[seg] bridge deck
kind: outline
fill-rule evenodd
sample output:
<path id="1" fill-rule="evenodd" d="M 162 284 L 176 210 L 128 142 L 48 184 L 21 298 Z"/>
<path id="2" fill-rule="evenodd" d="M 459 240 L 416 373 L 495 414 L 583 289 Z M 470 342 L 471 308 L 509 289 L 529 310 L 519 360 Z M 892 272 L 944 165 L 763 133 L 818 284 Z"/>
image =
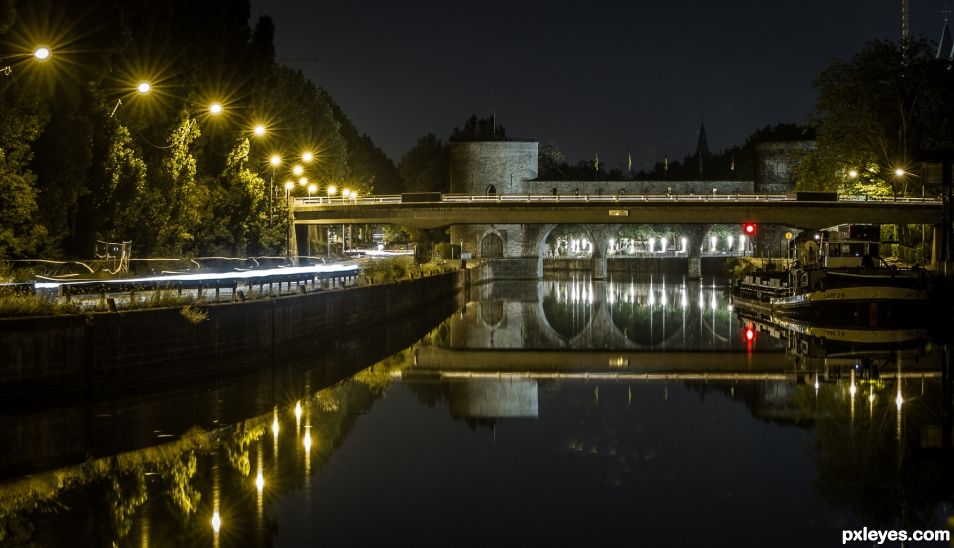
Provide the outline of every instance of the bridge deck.
<path id="1" fill-rule="evenodd" d="M 402 203 L 399 196 L 372 196 L 349 200 L 321 198 L 297 198 L 291 210 L 295 224 L 396 224 L 418 228 L 434 228 L 458 224 L 664 224 L 736 224 L 751 222 L 814 229 L 846 223 L 869 224 L 941 224 L 943 215 L 942 200 L 917 198 L 820 201 L 796 200 L 792 195 L 605 195 L 601 196 L 523 195 L 445 195 L 440 202 Z"/>

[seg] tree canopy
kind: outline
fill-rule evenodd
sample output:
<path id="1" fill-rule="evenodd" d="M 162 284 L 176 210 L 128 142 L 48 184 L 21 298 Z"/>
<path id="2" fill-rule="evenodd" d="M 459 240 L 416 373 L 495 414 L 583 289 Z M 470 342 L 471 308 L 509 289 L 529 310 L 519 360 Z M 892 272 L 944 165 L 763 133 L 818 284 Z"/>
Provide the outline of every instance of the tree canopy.
<path id="1" fill-rule="evenodd" d="M 249 0 L 150 0 L 139 2 L 44 0 L 6 0 L 0 8 L 0 40 L 12 73 L 0 77 L 0 97 L 5 107 L 0 114 L 0 259 L 31 257 L 91 257 L 97 240 L 132 241 L 135 255 L 273 254 L 284 246 L 285 181 L 293 181 L 292 196 L 307 194 L 310 183 L 320 192 L 331 185 L 367 193 L 376 187 L 394 192 L 400 184 L 396 167 L 366 135 L 361 135 L 325 90 L 275 59 L 273 21 L 265 15 L 249 26 Z M 34 46 L 49 45 L 52 55 L 42 64 L 31 59 Z M 212 115 L 208 108 L 213 101 L 222 104 L 222 114 Z M 151 93 L 137 93 L 138 83 L 150 82 Z M 291 171 L 296 162 L 305 170 L 299 177 Z M 265 126 L 264 136 L 252 133 L 256 124 Z M 303 152 L 313 153 L 311 163 L 303 161 Z M 280 157 L 279 165 L 269 163 L 273 154 Z"/>
<path id="2" fill-rule="evenodd" d="M 908 41 L 905 55 L 900 44 L 887 41 L 872 41 L 850 60 L 833 60 L 817 77 L 814 84 L 819 94 L 813 121 L 817 129 L 817 148 L 804 159 L 797 169 L 798 186 L 803 189 L 836 190 L 849 193 L 900 195 L 907 194 L 915 177 L 921 175 L 915 160 L 918 149 L 951 148 L 954 143 L 954 104 L 950 101 L 954 88 L 954 75 L 947 67 L 946 60 L 935 60 L 935 47 L 926 40 Z M 898 177 L 895 170 L 901 170 L 905 173 Z"/>

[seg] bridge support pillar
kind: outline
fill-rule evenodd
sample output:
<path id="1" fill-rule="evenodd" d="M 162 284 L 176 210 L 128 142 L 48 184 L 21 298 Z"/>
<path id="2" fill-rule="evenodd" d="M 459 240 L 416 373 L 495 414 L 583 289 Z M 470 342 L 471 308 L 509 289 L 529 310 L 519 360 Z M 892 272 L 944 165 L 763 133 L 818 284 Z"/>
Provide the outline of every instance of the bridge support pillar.
<path id="1" fill-rule="evenodd" d="M 600 257 L 594 256 L 592 259 L 592 264 L 593 268 L 592 275 L 592 279 L 597 280 L 602 280 L 606 279 L 607 275 L 607 258 L 604 256 Z"/>
<path id="2" fill-rule="evenodd" d="M 290 222 L 288 224 L 288 231 L 286 243 L 286 255 L 294 264 L 298 264 L 298 239 L 297 235 L 298 229 L 298 225 Z"/>
<path id="3" fill-rule="evenodd" d="M 689 231 L 687 244 L 688 258 L 688 268 L 687 277 L 691 280 L 697 280 L 702 277 L 701 264 L 701 251 L 704 237 L 711 225 L 690 225 L 691 227 Z"/>

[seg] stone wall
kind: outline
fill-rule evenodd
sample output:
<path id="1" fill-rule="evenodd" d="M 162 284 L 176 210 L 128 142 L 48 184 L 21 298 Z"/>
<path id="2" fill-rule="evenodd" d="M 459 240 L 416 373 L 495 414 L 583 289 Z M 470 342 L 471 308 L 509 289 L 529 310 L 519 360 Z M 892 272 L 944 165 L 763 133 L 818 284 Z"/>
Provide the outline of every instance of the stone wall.
<path id="1" fill-rule="evenodd" d="M 536 280 L 542 276 L 542 260 L 534 257 L 526 258 L 512 258 L 484 260 L 470 270 L 470 283 L 474 284 L 502 280 Z"/>
<path id="2" fill-rule="evenodd" d="M 756 145 L 755 186 L 756 193 L 785 193 L 794 192 L 794 168 L 800 160 L 802 156 L 815 148 L 815 141 L 789 141 L 785 142 L 764 142 Z"/>
<path id="3" fill-rule="evenodd" d="M 279 362 L 308 351 L 315 351 L 314 342 L 318 338 L 335 336 L 416 312 L 424 304 L 451 296 L 464 287 L 465 273 L 456 272 L 399 283 L 360 287 L 240 303 L 217 304 L 201 308 L 209 314 L 207 320 L 192 324 L 177 308 L 53 317 L 0 320 L 0 397 L 9 398 L 28 392 L 53 392 L 64 389 L 79 391 L 101 385 L 116 387 L 153 382 L 212 379 L 251 370 L 269 362 Z"/>
<path id="4" fill-rule="evenodd" d="M 495 224 L 493 225 L 451 225 L 450 230 L 450 243 L 455 244 L 461 244 L 463 253 L 471 253 L 472 258 L 482 258 L 481 245 L 483 238 L 492 233 L 501 238 L 503 245 L 503 257 L 520 257 L 524 256 L 523 240 L 524 225 L 514 224 Z"/>
<path id="5" fill-rule="evenodd" d="M 524 180 L 536 179 L 538 170 L 538 143 L 522 141 L 487 141 L 483 142 L 450 142 L 450 193 L 485 195 L 492 185 L 495 194 L 520 194 Z"/>
<path id="6" fill-rule="evenodd" d="M 536 180 L 524 182 L 523 193 L 539 195 L 550 195 L 554 194 L 571 195 L 611 196 L 618 194 L 634 195 L 651 194 L 712 194 L 714 188 L 716 194 L 753 194 L 755 184 L 751 181 L 666 181 L 632 180 L 610 181 L 556 181 Z"/>

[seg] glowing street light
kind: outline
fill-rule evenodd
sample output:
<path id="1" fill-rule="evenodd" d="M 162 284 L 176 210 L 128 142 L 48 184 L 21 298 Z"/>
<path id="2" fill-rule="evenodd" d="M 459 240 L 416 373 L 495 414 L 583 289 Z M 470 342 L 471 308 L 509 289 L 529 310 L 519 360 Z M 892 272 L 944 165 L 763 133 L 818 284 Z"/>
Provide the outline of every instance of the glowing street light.
<path id="1" fill-rule="evenodd" d="M 255 483 L 258 493 L 262 493 L 264 488 L 265 482 L 262 470 L 258 470 L 256 478 Z"/>
<path id="2" fill-rule="evenodd" d="M 295 164 L 297 165 L 293 166 L 292 171 L 295 176 L 300 176 L 304 173 L 304 168 L 300 165 Z"/>
<path id="3" fill-rule="evenodd" d="M 48 60 L 51 56 L 51 51 L 49 47 L 45 46 L 39 46 L 34 50 L 33 55 L 35 59 L 42 62 Z"/>
<path id="4" fill-rule="evenodd" d="M 291 181 L 286 181 L 284 186 L 285 190 L 286 202 L 288 201 L 289 195 L 291 191 L 294 187 L 294 183 Z"/>
<path id="5" fill-rule="evenodd" d="M 273 168 L 278 166 L 280 165 L 282 160 L 280 155 L 274 154 L 269 159 L 270 164 Z"/>
<path id="6" fill-rule="evenodd" d="M 150 82 L 146 81 L 142 81 L 137 85 L 136 89 L 139 94 L 144 95 L 150 93 L 152 90 L 152 86 Z"/>
<path id="7" fill-rule="evenodd" d="M 313 183 L 309 184 L 307 189 L 308 191 L 308 196 L 311 197 L 313 193 L 317 192 L 317 185 Z"/>
<path id="8" fill-rule="evenodd" d="M 335 185 L 329 185 L 327 189 L 327 193 L 329 197 L 329 198 L 333 196 L 337 193 L 337 189 Z"/>
<path id="9" fill-rule="evenodd" d="M 305 186 L 307 185 L 309 181 L 308 178 L 303 176 L 304 177 L 300 177 L 298 181 L 299 185 L 304 187 Z"/>
<path id="10" fill-rule="evenodd" d="M 211 520 L 211 524 L 213 531 L 216 535 L 219 533 L 222 523 L 222 521 L 219 512 L 215 511 L 212 516 Z"/>
<path id="11" fill-rule="evenodd" d="M 213 102 L 209 108 L 209 112 L 214 116 L 220 115 L 223 111 L 223 107 L 221 103 L 217 102 Z"/>
<path id="12" fill-rule="evenodd" d="M 302 155 L 302 161 L 306 163 L 308 163 L 312 162 L 314 157 L 312 152 L 304 152 Z"/>
<path id="13" fill-rule="evenodd" d="M 253 134 L 257 137 L 263 137 L 266 133 L 266 129 L 264 125 L 260 124 L 256 124 L 253 130 Z"/>
<path id="14" fill-rule="evenodd" d="M 907 174 L 906 173 L 905 170 L 901 168 L 897 168 L 894 173 L 898 177 L 902 177 Z"/>

